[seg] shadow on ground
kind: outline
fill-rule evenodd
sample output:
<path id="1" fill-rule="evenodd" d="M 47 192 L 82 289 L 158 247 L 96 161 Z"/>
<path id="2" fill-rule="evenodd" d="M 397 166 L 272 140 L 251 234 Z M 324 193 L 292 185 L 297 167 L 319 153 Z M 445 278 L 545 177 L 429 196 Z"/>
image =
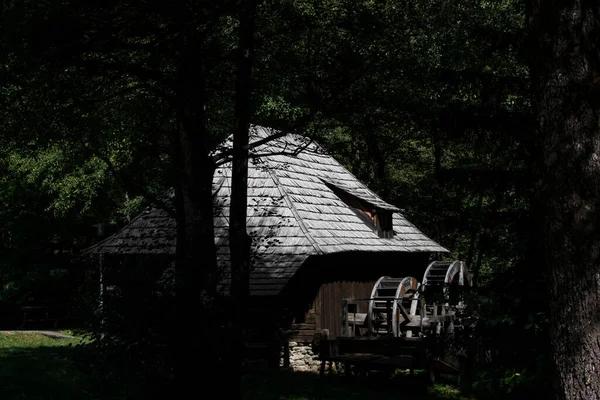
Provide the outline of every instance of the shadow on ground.
<path id="1" fill-rule="evenodd" d="M 74 362 L 75 349 L 67 347 L 47 347 L 27 348 L 12 347 L 14 348 L 0 350 L 0 399 L 47 399 L 90 398 L 87 386 L 90 383 L 86 376 L 77 369 Z"/>
<path id="2" fill-rule="evenodd" d="M 171 398 L 148 394 L 148 387 L 157 380 L 146 377 L 139 379 L 112 362 L 106 363 L 99 362 L 97 354 L 92 347 L 83 345 L 71 346 L 52 346 L 0 348 L 0 400 L 107 399 L 130 399 Z M 243 399 L 248 400 L 270 399 L 291 400 L 326 399 L 334 400 L 373 399 L 382 400 L 407 398 L 430 400 L 467 400 L 452 383 L 441 383 L 434 386 L 426 386 L 424 376 L 406 376 L 401 374 L 391 379 L 374 377 L 348 379 L 340 375 L 326 375 L 321 381 L 316 373 L 276 371 L 245 374 L 243 381 Z"/>
<path id="3" fill-rule="evenodd" d="M 144 399 L 151 398 L 144 395 L 143 382 L 129 374 L 124 373 L 114 364 L 104 364 L 99 360 L 91 346 L 84 345 L 74 346 L 64 346 L 13 347 L 6 349 L 0 349 L 0 400 L 27 400 L 104 399 Z M 116 370 L 113 374 L 108 373 L 112 369 Z"/>
<path id="4" fill-rule="evenodd" d="M 382 400 L 408 398 L 427 400 L 467 400 L 472 398 L 463 395 L 451 380 L 431 386 L 426 384 L 426 377 L 421 374 L 411 376 L 400 374 L 393 378 L 372 376 L 367 378 L 347 378 L 342 375 L 327 375 L 321 380 L 317 374 L 308 372 L 287 372 L 260 373 L 250 374 L 244 377 L 244 399 L 250 400 L 267 399 L 296 400 L 313 399 L 334 400 L 373 399 Z"/>

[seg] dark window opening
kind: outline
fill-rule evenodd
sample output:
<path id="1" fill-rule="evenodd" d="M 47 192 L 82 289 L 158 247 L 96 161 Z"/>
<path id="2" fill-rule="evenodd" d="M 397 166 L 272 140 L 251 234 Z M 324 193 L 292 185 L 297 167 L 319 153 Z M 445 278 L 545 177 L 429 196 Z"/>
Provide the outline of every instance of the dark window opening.
<path id="1" fill-rule="evenodd" d="M 326 185 L 347 205 L 369 226 L 377 233 L 379 237 L 386 238 L 393 238 L 393 217 L 391 211 L 375 207 L 367 202 L 339 188 L 325 182 Z"/>
<path id="2" fill-rule="evenodd" d="M 379 236 L 385 238 L 393 238 L 393 226 L 392 213 L 391 211 L 379 209 L 376 215 L 376 225 Z"/>

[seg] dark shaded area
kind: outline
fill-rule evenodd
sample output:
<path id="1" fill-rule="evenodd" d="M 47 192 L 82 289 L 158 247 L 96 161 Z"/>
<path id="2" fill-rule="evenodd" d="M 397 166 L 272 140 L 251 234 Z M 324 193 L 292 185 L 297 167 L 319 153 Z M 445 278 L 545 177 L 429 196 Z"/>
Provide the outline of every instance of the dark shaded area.
<path id="1" fill-rule="evenodd" d="M 297 129 L 316 137 L 363 182 L 403 209 L 403 214 L 436 241 L 453 251 L 449 257 L 466 261 L 479 287 L 472 302 L 481 318 L 481 336 L 490 359 L 479 371 L 474 383 L 491 393 L 507 395 L 524 386 L 546 393 L 548 378 L 547 336 L 546 277 L 540 268 L 540 233 L 532 219 L 530 201 L 533 194 L 530 90 L 528 70 L 521 57 L 531 49 L 524 45 L 524 1 L 456 2 L 443 0 L 383 2 L 283 1 L 262 2 L 258 11 L 255 66 L 248 86 L 253 98 L 247 110 L 253 123 L 285 129 Z M 147 205 L 160 203 L 159 195 L 182 177 L 176 154 L 203 155 L 232 130 L 237 10 L 235 1 L 171 1 L 157 6 L 146 1 L 110 2 L 97 7 L 73 2 L 2 1 L 0 104 L 0 323 L 12 328 L 21 323 L 21 306 L 68 306 L 87 318 L 80 323 L 100 338 L 98 271 L 69 261 L 97 235 L 93 225 L 102 222 L 116 230 Z M 227 350 L 228 339 L 210 324 L 215 314 L 193 305 L 200 278 L 186 280 L 191 307 L 173 321 L 164 292 L 151 282 L 159 278 L 141 261 L 123 265 L 105 298 L 115 311 L 104 320 L 106 347 L 97 349 L 104 357 L 96 374 L 118 380 L 135 372 L 153 382 L 171 379 L 165 343 L 185 333 L 169 330 L 173 322 L 210 340 L 215 358 Z M 184 260 L 191 266 L 212 265 L 211 251 L 193 245 Z M 213 243 L 208 224 L 188 224 L 189 243 Z M 177 209 L 191 221 L 209 207 L 189 196 Z M 317 289 L 306 285 L 307 298 L 297 300 L 303 308 Z M 172 147 L 190 127 L 193 140 Z M 139 362 L 122 369 L 121 353 Z M 189 174 L 209 168 L 205 163 L 191 163 Z M 208 193 L 207 186 L 191 188 L 191 193 Z M 292 283 L 302 289 L 303 279 Z"/>
<path id="2" fill-rule="evenodd" d="M 4 399 L 42 399 L 46 400 L 63 399 L 137 399 L 170 398 L 169 392 L 164 391 L 168 386 L 151 376 L 136 375 L 131 368 L 136 364 L 131 351 L 102 356 L 93 345 L 78 345 L 70 347 L 9 348 L 0 350 L 0 397 Z M 285 371 L 277 372 L 262 371 L 244 375 L 242 383 L 243 398 L 248 400 L 293 398 L 298 399 L 388 399 L 397 398 L 400 390 L 402 396 L 416 396 L 423 399 L 461 399 L 454 380 L 448 377 L 445 381 L 449 386 L 427 388 L 425 376 L 421 373 L 411 378 L 402 372 L 392 379 L 374 376 L 350 381 L 341 375 L 327 375 L 320 382 L 317 374 Z M 111 374 L 106 373 L 107 360 L 111 364 Z"/>
<path id="3" fill-rule="evenodd" d="M 164 371 L 156 372 L 156 366 L 149 365 L 152 359 L 147 352 L 143 363 L 136 355 L 141 350 L 123 347 L 107 351 L 90 344 L 81 344 L 55 347 L 25 347 L 1 348 L 0 353 L 0 397 L 4 399 L 41 399 L 45 400 L 62 399 L 139 399 L 166 398 L 172 387 L 163 379 Z"/>
<path id="4" fill-rule="evenodd" d="M 427 386 L 425 374 L 417 372 L 415 376 L 409 376 L 403 371 L 398 371 L 397 375 L 391 378 L 385 375 L 356 378 L 348 379 L 341 374 L 325 375 L 321 381 L 317 374 L 306 372 L 295 372 L 283 371 L 278 373 L 257 373 L 246 375 L 244 379 L 244 398 L 249 400 L 293 398 L 322 399 L 390 399 L 407 396 L 426 400 L 441 399 L 459 399 L 460 395 L 457 389 L 456 382 L 449 377 L 444 382 L 449 385 L 446 393 L 439 393 Z"/>
<path id="5" fill-rule="evenodd" d="M 4 399 L 63 399 L 67 398 L 78 399 L 89 399 L 101 394 L 106 390 L 101 380 L 93 378 L 93 367 L 90 357 L 91 353 L 88 349 L 76 347 L 29 347 L 19 348 L 0 349 L 0 397 Z M 119 390 L 115 390 L 113 394 L 117 394 Z"/>

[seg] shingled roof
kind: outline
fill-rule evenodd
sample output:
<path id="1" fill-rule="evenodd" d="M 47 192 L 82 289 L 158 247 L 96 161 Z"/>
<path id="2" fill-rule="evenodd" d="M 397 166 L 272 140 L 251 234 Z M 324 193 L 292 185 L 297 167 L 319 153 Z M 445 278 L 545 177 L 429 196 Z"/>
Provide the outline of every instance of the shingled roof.
<path id="1" fill-rule="evenodd" d="M 247 230 L 253 238 L 253 267 L 251 277 L 252 293 L 258 295 L 277 294 L 309 256 L 346 252 L 447 252 L 447 250 L 423 234 L 401 214 L 399 209 L 382 200 L 318 145 L 299 135 L 289 134 L 253 149 L 254 158 L 249 162 L 248 185 L 248 209 Z M 132 254 L 174 254 L 176 236 L 175 221 L 165 210 L 153 209 L 141 214 L 119 232 L 88 249 L 86 253 Z M 213 182 L 215 197 L 215 233 L 219 264 L 224 267 L 229 264 L 228 223 L 231 169 L 228 163 L 216 170 Z M 337 195 L 336 191 L 342 191 L 375 208 L 393 213 L 393 237 L 381 238 L 357 212 Z M 277 132 L 268 128 L 253 126 L 250 142 L 261 140 Z"/>

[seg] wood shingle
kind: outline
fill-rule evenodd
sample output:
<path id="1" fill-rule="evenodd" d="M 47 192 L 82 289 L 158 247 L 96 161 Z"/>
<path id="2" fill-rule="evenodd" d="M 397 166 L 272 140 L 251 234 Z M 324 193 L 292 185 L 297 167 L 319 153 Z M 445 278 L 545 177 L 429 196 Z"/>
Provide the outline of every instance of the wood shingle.
<path id="1" fill-rule="evenodd" d="M 398 208 L 384 201 L 368 188 L 317 144 L 300 135 L 289 134 L 251 150 L 254 155 L 262 155 L 249 162 L 247 229 L 253 240 L 253 271 L 251 275 L 251 293 L 258 295 L 276 295 L 309 257 L 342 252 L 447 252 L 447 250 L 426 236 L 405 218 Z M 176 238 L 175 219 L 166 211 L 155 208 L 141 214 L 119 232 L 87 249 L 84 253 L 129 254 L 174 254 Z M 213 186 L 215 193 L 215 240 L 218 250 L 219 264 L 226 268 L 229 262 L 228 225 L 231 168 L 226 163 L 216 171 Z M 335 193 L 333 189 L 342 191 L 375 209 L 392 213 L 393 236 L 384 239 Z M 263 139 L 277 132 L 268 128 L 252 126 L 251 142 Z"/>

